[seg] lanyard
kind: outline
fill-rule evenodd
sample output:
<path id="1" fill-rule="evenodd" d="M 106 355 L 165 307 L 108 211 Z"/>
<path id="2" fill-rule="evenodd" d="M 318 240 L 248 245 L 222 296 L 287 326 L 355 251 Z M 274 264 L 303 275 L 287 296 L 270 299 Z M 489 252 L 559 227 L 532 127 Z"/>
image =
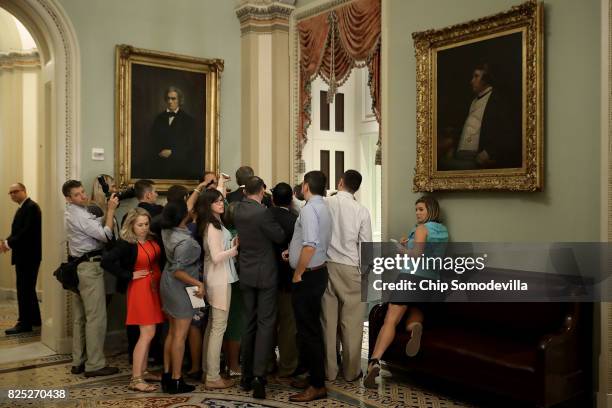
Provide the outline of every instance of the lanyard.
<path id="1" fill-rule="evenodd" d="M 157 288 L 158 283 L 156 281 L 153 277 L 153 268 L 151 260 L 149 253 L 144 246 L 139 241 L 138 244 L 141 249 L 142 249 L 146 256 L 148 261 L 149 266 L 149 270 L 150 284 L 152 292 L 156 293 L 158 290 L 158 286 Z M 154 245 L 150 244 L 153 249 L 154 255 L 154 261 L 157 256 L 157 251 Z M 148 240 L 145 244 L 150 242 Z"/>

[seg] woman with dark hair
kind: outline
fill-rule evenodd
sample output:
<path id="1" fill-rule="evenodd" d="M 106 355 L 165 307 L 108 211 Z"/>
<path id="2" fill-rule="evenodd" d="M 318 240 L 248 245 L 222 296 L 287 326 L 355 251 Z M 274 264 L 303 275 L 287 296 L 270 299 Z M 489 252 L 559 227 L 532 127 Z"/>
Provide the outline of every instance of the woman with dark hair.
<path id="1" fill-rule="evenodd" d="M 146 372 L 150 345 L 156 330 L 156 324 L 161 323 L 165 320 L 162 312 L 159 291 L 159 285 L 161 274 L 159 265 L 162 257 L 160 246 L 150 232 L 150 214 L 144 209 L 138 207 L 129 211 L 120 232 L 121 238 L 112 249 L 104 254 L 101 263 L 102 267 L 117 277 L 117 290 L 122 293 L 127 292 L 127 310 L 126 325 L 139 325 L 139 336 L 133 351 L 133 359 L 132 378 L 128 388 L 135 391 L 144 392 L 153 392 L 157 390 L 156 386 L 145 381 L 160 381 L 159 375 Z"/>
<path id="2" fill-rule="evenodd" d="M 169 321 L 169 331 L 164 346 L 164 372 L 162 378 L 162 387 L 164 391 L 173 394 L 193 391 L 195 387 L 184 382 L 181 373 L 186 338 L 194 311 L 186 287 L 197 286 L 196 296 L 204 297 L 204 284 L 198 280 L 200 265 L 200 246 L 192 237 L 187 225 L 190 220 L 187 205 L 184 201 L 169 202 L 164 208 L 161 219 L 162 235 L 167 260 L 161 279 L 160 290 L 163 307 Z"/>
<path id="3" fill-rule="evenodd" d="M 390 301 L 383 326 L 378 334 L 374 349 L 368 364 L 368 370 L 364 380 L 364 386 L 371 388 L 376 388 L 375 380 L 380 371 L 380 359 L 395 337 L 396 327 L 407 312 L 409 313 L 406 323 L 406 330 L 411 333 L 411 337 L 406 346 L 406 355 L 413 358 L 418 352 L 423 328 L 422 324 L 424 317 L 420 308 L 414 306 L 414 303 L 396 302 Z M 400 244 L 405 248 L 401 252 L 405 253 L 412 257 L 418 257 L 425 252 L 429 256 L 443 256 L 444 247 L 443 243 L 448 242 L 448 230 L 440 221 L 440 206 L 435 198 L 428 196 L 424 196 L 415 201 L 415 210 L 417 223 L 410 233 L 408 238 L 402 238 Z M 434 279 L 438 277 L 435 271 L 417 271 L 417 275 L 424 278 Z"/>
<path id="4" fill-rule="evenodd" d="M 223 338 L 227 326 L 231 297 L 231 284 L 238 279 L 233 259 L 238 253 L 238 238 L 232 240 L 231 233 L 224 226 L 221 220 L 221 216 L 224 212 L 224 197 L 218 190 L 206 190 L 199 198 L 197 205 L 197 214 L 198 230 L 203 238 L 204 258 L 204 278 L 207 296 L 211 308 L 204 338 L 204 345 L 203 349 L 206 354 L 206 373 L 205 386 L 209 389 L 220 389 L 234 386 L 234 380 L 221 378 L 220 373 L 220 356 Z"/>

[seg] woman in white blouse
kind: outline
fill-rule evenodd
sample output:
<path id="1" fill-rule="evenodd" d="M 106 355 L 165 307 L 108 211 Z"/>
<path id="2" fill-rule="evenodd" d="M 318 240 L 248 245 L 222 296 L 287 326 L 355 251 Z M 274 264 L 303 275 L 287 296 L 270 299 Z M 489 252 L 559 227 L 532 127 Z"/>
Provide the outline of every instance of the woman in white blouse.
<path id="1" fill-rule="evenodd" d="M 224 212 L 224 196 L 217 190 L 206 190 L 198 199 L 197 206 L 197 214 L 198 230 L 203 238 L 204 258 L 204 277 L 207 299 L 211 306 L 211 310 L 204 338 L 204 345 L 203 350 L 206 356 L 206 363 L 205 386 L 209 389 L 219 389 L 234 386 L 234 380 L 221 378 L 220 373 L 220 355 L 223 338 L 227 325 L 231 296 L 231 283 L 238 281 L 233 258 L 238 255 L 238 237 L 232 240 L 230 232 L 222 225 L 221 216 Z"/>

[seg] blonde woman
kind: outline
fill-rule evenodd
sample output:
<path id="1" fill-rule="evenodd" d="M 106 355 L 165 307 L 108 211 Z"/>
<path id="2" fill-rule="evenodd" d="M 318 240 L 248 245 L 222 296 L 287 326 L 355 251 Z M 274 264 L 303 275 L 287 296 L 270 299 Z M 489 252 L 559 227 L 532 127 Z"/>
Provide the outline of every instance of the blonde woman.
<path id="1" fill-rule="evenodd" d="M 158 389 L 155 385 L 147 383 L 146 380 L 159 381 L 162 377 L 153 375 L 147 372 L 147 363 L 150 344 L 155 334 L 156 324 L 164 322 L 164 315 L 162 311 L 159 290 L 161 274 L 159 265 L 163 254 L 160 247 L 149 230 L 151 218 L 148 212 L 142 208 L 137 207 L 128 212 L 123 226 L 120 232 L 121 238 L 112 249 L 103 256 L 102 267 L 117 277 L 117 290 L 123 293 L 127 290 L 127 310 L 126 325 L 139 325 L 140 335 L 133 352 L 133 359 L 132 378 L 129 386 L 131 390 L 142 392 L 153 392 Z"/>
<path id="2" fill-rule="evenodd" d="M 207 324 L 203 349 L 206 354 L 206 372 L 205 385 L 207 389 L 219 389 L 231 387 L 235 382 L 231 379 L 225 379 L 220 376 L 220 355 L 224 335 L 227 325 L 231 300 L 231 284 L 238 280 L 233 258 L 238 255 L 238 239 L 232 240 L 230 232 L 222 225 L 221 216 L 224 212 L 224 198 L 221 192 L 214 190 L 207 190 L 200 197 L 197 204 L 197 213 L 198 229 L 203 237 L 204 259 L 204 279 L 208 301 L 211 305 L 211 310 L 208 324 Z"/>

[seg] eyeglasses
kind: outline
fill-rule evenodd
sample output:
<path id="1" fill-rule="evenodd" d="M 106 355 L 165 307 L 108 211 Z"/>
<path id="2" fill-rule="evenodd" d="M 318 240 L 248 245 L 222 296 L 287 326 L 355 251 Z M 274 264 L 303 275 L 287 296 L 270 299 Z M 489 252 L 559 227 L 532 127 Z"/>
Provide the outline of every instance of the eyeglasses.
<path id="1" fill-rule="evenodd" d="M 213 203 L 213 204 L 224 203 L 224 199 L 217 199 L 219 200 L 215 200 Z"/>

